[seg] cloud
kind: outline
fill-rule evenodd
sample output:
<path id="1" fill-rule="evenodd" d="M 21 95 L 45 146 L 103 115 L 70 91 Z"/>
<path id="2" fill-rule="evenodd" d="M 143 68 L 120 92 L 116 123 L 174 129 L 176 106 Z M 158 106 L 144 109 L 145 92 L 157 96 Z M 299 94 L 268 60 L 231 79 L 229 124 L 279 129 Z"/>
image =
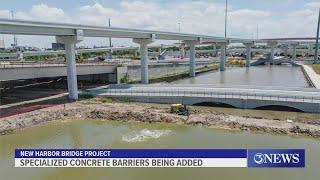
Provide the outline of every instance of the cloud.
<path id="1" fill-rule="evenodd" d="M 8 10 L 0 10 L 0 17 L 7 18 L 11 17 L 10 16 L 10 11 Z"/>
<path id="2" fill-rule="evenodd" d="M 44 4 L 38 4 L 34 5 L 27 11 L 22 11 L 16 12 L 16 16 L 21 19 L 35 20 L 40 21 L 67 22 L 97 25 L 106 25 L 109 17 L 111 18 L 112 26 L 117 27 L 148 29 L 166 31 L 178 31 L 178 23 L 181 23 L 181 32 L 220 36 L 224 36 L 224 4 L 216 1 L 201 0 L 195 1 L 154 1 L 132 0 L 122 0 L 115 6 L 105 6 L 95 1 L 94 3 L 82 6 L 72 10 L 73 14 L 68 14 L 62 9 Z M 228 35 L 233 37 L 248 38 L 256 37 L 258 28 L 260 38 L 278 37 L 309 36 L 313 36 L 315 33 L 317 19 L 320 6 L 320 2 L 316 1 L 311 1 L 300 8 L 293 10 L 287 9 L 282 12 L 274 12 L 269 9 L 263 9 L 237 8 L 233 6 L 229 7 L 228 26 Z M 107 43 L 101 37 L 100 40 L 91 40 L 85 44 L 92 45 L 95 43 L 98 45 Z M 0 10 L 0 15 L 5 17 L 9 15 L 9 10 Z"/>
<path id="3" fill-rule="evenodd" d="M 52 7 L 47 6 L 49 5 L 44 4 L 40 4 L 38 5 L 33 5 L 30 11 L 30 14 L 33 18 L 41 20 L 54 21 L 62 20 L 63 19 L 67 18 L 67 17 L 63 10 L 58 8 Z"/>

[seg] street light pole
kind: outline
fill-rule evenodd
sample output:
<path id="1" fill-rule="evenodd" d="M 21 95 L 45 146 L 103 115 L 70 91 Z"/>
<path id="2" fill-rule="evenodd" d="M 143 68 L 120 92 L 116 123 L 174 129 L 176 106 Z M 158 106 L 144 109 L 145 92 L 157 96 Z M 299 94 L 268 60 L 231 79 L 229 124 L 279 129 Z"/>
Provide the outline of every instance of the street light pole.
<path id="1" fill-rule="evenodd" d="M 13 48 L 15 51 L 17 44 L 17 39 L 15 34 L 13 34 L 13 40 L 14 40 L 13 44 Z M 14 15 L 14 11 L 12 10 L 10 11 L 11 15 L 11 18 L 14 19 L 15 18 Z"/>
<path id="2" fill-rule="evenodd" d="M 318 22 L 317 29 L 316 42 L 316 46 L 314 60 L 314 62 L 315 64 L 318 60 L 318 56 L 319 42 L 319 36 L 320 22 L 320 10 L 319 8 L 319 13 Z"/>
<path id="3" fill-rule="evenodd" d="M 226 0 L 225 3 L 225 41 L 227 37 L 227 23 L 228 9 L 228 0 Z"/>
<path id="4" fill-rule="evenodd" d="M 112 59 L 112 41 L 110 36 L 109 39 L 109 44 L 110 52 L 109 59 Z M 111 21 L 109 17 L 108 22 L 109 27 L 111 27 Z"/>
<path id="5" fill-rule="evenodd" d="M 228 17 L 227 19 L 228 13 L 228 0 L 226 0 L 225 3 L 225 41 L 227 41 L 227 23 Z M 227 45 L 223 48 L 225 48 L 225 54 L 227 57 Z"/>

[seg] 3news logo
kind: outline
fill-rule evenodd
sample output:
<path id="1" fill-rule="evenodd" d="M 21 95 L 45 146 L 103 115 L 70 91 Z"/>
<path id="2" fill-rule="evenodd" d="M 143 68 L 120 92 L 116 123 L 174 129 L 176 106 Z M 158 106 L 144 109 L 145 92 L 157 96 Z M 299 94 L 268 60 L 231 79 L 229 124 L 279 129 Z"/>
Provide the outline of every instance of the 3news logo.
<path id="1" fill-rule="evenodd" d="M 295 168 L 301 168 L 305 167 L 305 150 L 303 149 L 251 149 L 249 150 L 248 151 L 248 167 L 265 168 L 275 168 L 279 167 L 279 168 L 283 167 L 284 168 L 288 167 Z"/>

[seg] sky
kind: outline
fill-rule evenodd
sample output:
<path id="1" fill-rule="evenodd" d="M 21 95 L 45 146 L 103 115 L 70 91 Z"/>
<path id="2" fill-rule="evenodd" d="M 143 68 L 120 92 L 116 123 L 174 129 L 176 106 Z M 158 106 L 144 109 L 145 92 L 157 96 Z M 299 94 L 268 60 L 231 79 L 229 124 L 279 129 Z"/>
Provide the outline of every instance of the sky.
<path id="1" fill-rule="evenodd" d="M 0 10 L 0 18 L 11 18 L 10 11 L 14 11 L 14 18 L 20 19 L 49 22 L 57 22 L 94 25 L 107 25 L 107 19 L 111 17 L 111 23 L 113 27 L 133 28 L 155 30 L 179 32 L 179 23 L 181 32 L 217 36 L 224 37 L 224 24 L 225 0 L 26 0 L 0 0 L 1 5 Z M 316 28 L 320 5 L 320 0 L 228 0 L 228 37 L 249 38 L 303 37 L 312 37 L 316 35 Z M 52 42 L 55 42 L 55 37 L 25 36 L 18 35 L 18 44 L 45 48 L 50 47 Z M 85 40 L 78 44 L 90 47 L 94 45 L 100 46 L 109 44 L 105 38 L 85 38 Z M 134 45 L 130 39 L 113 39 L 113 46 L 130 45 Z M 4 38 L 6 46 L 10 46 L 13 41 L 12 35 L 1 35 L 0 39 Z"/>

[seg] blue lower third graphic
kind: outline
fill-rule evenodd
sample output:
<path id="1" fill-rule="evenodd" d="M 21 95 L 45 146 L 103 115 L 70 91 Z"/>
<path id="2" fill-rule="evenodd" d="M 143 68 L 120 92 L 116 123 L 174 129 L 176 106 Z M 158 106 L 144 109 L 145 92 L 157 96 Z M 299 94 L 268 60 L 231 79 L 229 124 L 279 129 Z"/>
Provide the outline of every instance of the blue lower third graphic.
<path id="1" fill-rule="evenodd" d="M 248 167 L 259 168 L 275 168 L 279 167 L 288 168 L 301 168 L 305 167 L 305 150 L 303 149 L 249 149 L 248 152 Z"/>

